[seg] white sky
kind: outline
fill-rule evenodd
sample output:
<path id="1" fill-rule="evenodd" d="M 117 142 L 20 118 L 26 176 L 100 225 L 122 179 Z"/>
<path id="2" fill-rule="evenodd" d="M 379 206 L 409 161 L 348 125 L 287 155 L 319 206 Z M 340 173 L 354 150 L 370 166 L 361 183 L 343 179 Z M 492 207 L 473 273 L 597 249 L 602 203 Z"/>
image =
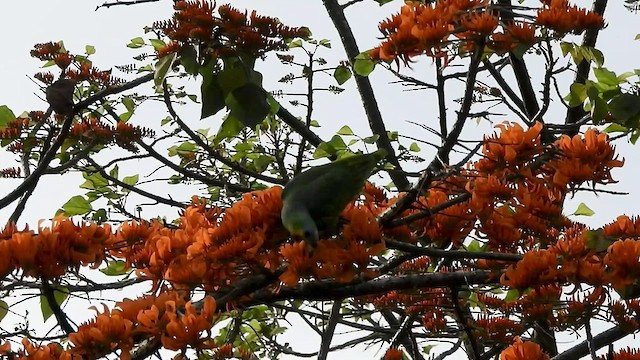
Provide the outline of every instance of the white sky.
<path id="1" fill-rule="evenodd" d="M 39 88 L 28 78 L 39 70 L 40 62 L 30 57 L 29 52 L 35 43 L 63 40 L 70 51 L 82 53 L 85 45 L 95 45 L 97 52 L 93 57 L 94 64 L 104 69 L 133 62 L 131 57 L 139 53 L 125 47 L 131 38 L 144 36 L 142 29 L 154 21 L 168 19 L 172 16 L 171 1 L 116 8 L 93 10 L 104 1 L 86 0 L 22 0 L 9 2 L 2 7 L 0 33 L 4 34 L 3 43 L 3 55 L 0 61 L 0 105 L 8 105 L 17 115 L 25 110 L 46 109 L 46 104 L 36 96 Z M 398 130 L 416 137 L 425 136 L 424 131 L 406 122 L 410 121 L 437 123 L 435 95 L 421 92 L 403 92 L 399 85 L 388 84 L 392 78 L 381 69 L 372 74 L 378 100 L 389 130 Z M 583 201 L 597 213 L 594 217 L 581 220 L 592 226 L 600 226 L 615 219 L 620 214 L 637 214 L 640 194 L 636 189 L 640 160 L 637 149 L 623 141 L 618 144 L 619 153 L 626 158 L 625 168 L 614 170 L 613 175 L 620 183 L 607 189 L 633 192 L 625 197 L 606 195 L 581 194 L 578 199 L 568 201 L 564 213 L 570 213 Z M 242 9 L 256 9 L 259 13 L 278 17 L 286 24 L 292 26 L 309 26 L 316 39 L 329 38 L 333 44 L 333 50 L 321 53 L 332 64 L 345 58 L 340 41 L 320 1 L 264 0 L 235 0 L 232 5 Z M 606 56 L 605 66 L 619 73 L 633 70 L 640 56 L 640 42 L 632 40 L 640 30 L 637 26 L 638 16 L 624 11 L 620 1 L 610 1 L 605 18 L 610 26 L 600 35 L 598 46 Z M 345 123 L 364 136 L 370 133 L 352 80 L 344 85 L 347 90 L 339 96 L 320 94 L 318 98 L 315 117 L 323 126 L 319 133 L 327 139 Z M 78 187 L 83 181 L 78 175 L 64 177 L 50 176 L 41 181 L 22 218 L 33 227 L 38 219 L 49 218 L 71 196 L 81 193 Z M 351 8 L 347 15 L 353 19 L 352 27 L 362 50 L 372 47 L 378 43 L 377 22 L 391 15 L 402 3 L 398 1 L 380 8 L 366 1 Z M 145 105 L 137 118 L 131 120 L 135 124 L 150 126 L 166 115 L 163 109 L 154 105 Z M 289 70 L 260 63 L 257 70 L 265 74 L 265 87 L 269 90 L 281 87 L 275 82 Z M 216 132 L 220 120 L 211 120 L 207 123 L 197 122 L 198 112 L 193 106 L 189 111 L 180 108 L 181 113 L 199 127 L 209 127 Z M 298 351 L 310 351 L 313 347 L 302 347 L 314 333 L 301 333 L 297 327 L 291 342 Z M 491 131 L 491 126 L 485 122 L 477 126 L 471 124 L 463 136 L 477 139 L 480 133 Z M 429 79 L 433 69 L 430 61 L 421 61 L 416 68 L 419 76 Z M 362 358 L 361 350 L 343 351 L 331 359 Z M 0 195 L 7 193 L 20 181 L 2 179 L 3 185 Z M 18 165 L 1 153 L 2 168 Z M 550 115 L 563 115 L 558 103 L 554 103 Z M 543 69 L 532 66 L 530 70 L 535 80 Z M 8 218 L 13 208 L 0 210 L 0 218 Z M 422 146 L 426 158 L 431 159 L 434 150 Z M 295 114 L 300 116 L 304 110 L 288 107 Z M 582 0 L 574 2 L 585 7 L 590 1 Z M 192 188 L 178 193 L 188 197 Z M 127 174 L 137 171 L 136 167 L 130 167 Z M 455 108 L 449 100 L 451 113 Z M 496 119 L 495 123 L 510 119 Z M 332 83 L 330 78 L 323 83 Z M 175 211 L 167 213 L 170 217 Z"/>

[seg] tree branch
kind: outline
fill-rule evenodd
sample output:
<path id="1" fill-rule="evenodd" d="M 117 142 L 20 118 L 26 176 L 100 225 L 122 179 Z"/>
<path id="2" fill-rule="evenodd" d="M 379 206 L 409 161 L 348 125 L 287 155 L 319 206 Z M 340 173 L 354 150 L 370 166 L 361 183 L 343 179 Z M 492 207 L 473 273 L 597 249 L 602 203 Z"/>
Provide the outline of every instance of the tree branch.
<path id="1" fill-rule="evenodd" d="M 378 147 L 387 151 L 387 160 L 394 166 L 394 170 L 389 170 L 389 174 L 396 187 L 401 191 L 409 189 L 410 184 L 404 173 L 396 155 L 390 140 L 376 100 L 372 86 L 368 78 L 360 76 L 356 74 L 355 79 L 356 85 L 360 94 L 364 109 L 368 119 L 369 125 L 373 133 L 379 136 L 377 143 Z M 360 52 L 348 21 L 345 16 L 343 7 L 339 4 L 337 0 L 324 0 L 324 5 L 334 25 L 340 36 L 348 58 L 353 65 L 356 57 Z"/>

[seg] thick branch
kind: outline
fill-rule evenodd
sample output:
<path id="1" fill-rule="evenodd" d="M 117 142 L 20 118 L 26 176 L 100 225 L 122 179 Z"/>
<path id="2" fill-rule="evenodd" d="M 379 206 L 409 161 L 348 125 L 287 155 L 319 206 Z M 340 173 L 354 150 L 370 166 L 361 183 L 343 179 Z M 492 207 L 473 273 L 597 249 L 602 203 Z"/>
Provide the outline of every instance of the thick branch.
<path id="1" fill-rule="evenodd" d="M 583 60 L 578 64 L 574 82 L 575 83 L 584 84 L 588 78 L 590 67 L 590 62 Z M 569 109 L 565 120 L 565 124 L 573 124 L 579 121 L 586 113 L 582 107 L 583 106 L 577 106 Z M 600 30 L 598 29 L 590 29 L 585 32 L 582 44 L 585 47 L 595 47 L 598 35 Z M 607 0 L 594 0 L 593 4 L 592 11 L 603 16 L 607 5 Z M 576 129 L 567 135 L 572 136 L 577 134 L 579 129 Z"/>
<path id="2" fill-rule="evenodd" d="M 318 281 L 302 284 L 294 288 L 284 287 L 277 293 L 259 291 L 247 305 L 267 303 L 288 299 L 321 300 L 327 300 L 385 293 L 391 291 L 430 287 L 441 287 L 496 284 L 501 273 L 481 270 L 477 271 L 446 273 L 430 273 L 399 276 L 379 278 L 361 283 L 345 285 L 335 281 Z"/>
<path id="3" fill-rule="evenodd" d="M 360 94 L 364 109 L 368 119 L 369 125 L 373 133 L 379 136 L 377 143 L 378 147 L 387 151 L 387 160 L 396 168 L 389 171 L 389 175 L 398 189 L 403 190 L 409 189 L 410 184 L 403 171 L 397 158 L 388 136 L 386 127 L 379 109 L 372 86 L 368 78 L 360 76 L 356 74 L 355 79 L 356 85 Z M 325 7 L 332 21 L 340 36 L 347 55 L 352 64 L 354 63 L 356 56 L 360 53 L 353 33 L 344 13 L 343 7 L 339 4 L 337 0 L 324 0 Z"/>
<path id="4" fill-rule="evenodd" d="M 625 337 L 632 333 L 617 326 L 605 331 L 593 337 L 591 344 L 595 350 L 599 349 Z M 552 360 L 568 360 L 579 359 L 585 356 L 589 355 L 589 342 L 586 340 L 579 344 L 553 357 Z"/>

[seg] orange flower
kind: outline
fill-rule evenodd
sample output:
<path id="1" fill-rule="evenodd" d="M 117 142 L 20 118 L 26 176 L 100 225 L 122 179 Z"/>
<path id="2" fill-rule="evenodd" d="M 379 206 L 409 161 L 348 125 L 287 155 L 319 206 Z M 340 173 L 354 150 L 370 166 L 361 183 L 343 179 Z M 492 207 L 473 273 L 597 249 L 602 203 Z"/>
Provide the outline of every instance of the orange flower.
<path id="1" fill-rule="evenodd" d="M 577 135 L 571 138 L 565 135 L 556 141 L 556 145 L 562 152 L 562 157 L 553 160 L 549 162 L 549 166 L 556 171 L 553 176 L 553 182 L 561 187 L 578 185 L 586 181 L 602 184 L 615 182 L 611 176 L 611 169 L 623 166 L 624 161 L 618 160 L 615 154 L 615 149 L 609 142 L 607 134 L 599 132 L 597 129 L 591 128 L 585 132 L 583 137 Z"/>
<path id="2" fill-rule="evenodd" d="M 384 359 L 385 360 L 401 360 L 405 357 L 403 351 L 397 348 L 390 348 L 385 352 Z"/>
<path id="3" fill-rule="evenodd" d="M 306 277 L 314 274 L 317 267 L 316 263 L 309 258 L 306 249 L 306 245 L 303 241 L 299 241 L 293 244 L 284 244 L 280 250 L 280 253 L 288 263 L 288 266 L 285 272 L 280 277 L 280 279 L 285 285 L 292 286 L 296 284 L 300 278 Z"/>
<path id="4" fill-rule="evenodd" d="M 608 268 L 609 272 L 608 276 L 614 288 L 618 290 L 623 289 L 627 286 L 633 284 L 636 280 L 639 274 L 640 256 L 640 241 L 629 239 L 617 241 L 608 247 L 607 254 L 604 258 L 604 263 Z"/>
<path id="5" fill-rule="evenodd" d="M 609 237 L 640 237 L 640 216 L 635 216 L 631 217 L 624 215 L 622 215 L 617 217 L 616 221 L 603 227 L 603 232 L 604 236 Z"/>
<path id="6" fill-rule="evenodd" d="M 549 356 L 542 351 L 541 347 L 537 344 L 528 341 L 524 342 L 518 337 L 516 337 L 515 342 L 509 347 L 501 352 L 500 356 L 500 360 L 548 360 Z"/>
<path id="7" fill-rule="evenodd" d="M 490 41 L 486 44 L 489 48 L 499 54 L 507 53 L 513 50 L 517 45 L 513 40 L 512 36 L 510 34 L 498 33 L 492 33 L 490 39 Z"/>
<path id="8" fill-rule="evenodd" d="M 555 252 L 544 250 L 534 250 L 526 253 L 523 258 L 515 265 L 510 266 L 501 277 L 501 283 L 505 286 L 516 289 L 525 289 L 534 286 L 543 284 L 557 280 L 557 262 Z"/>
<path id="9" fill-rule="evenodd" d="M 120 348 L 122 359 L 130 359 L 130 351 L 133 346 L 132 332 L 133 328 L 133 323 L 129 320 L 123 318 L 119 314 L 108 311 L 105 306 L 105 311 L 97 316 L 96 319 L 86 324 L 81 325 L 76 332 L 69 335 L 69 340 L 76 346 L 71 350 L 75 354 L 96 358 L 104 356 Z"/>
<path id="10" fill-rule="evenodd" d="M 542 151 L 539 135 L 543 127 L 542 123 L 538 122 L 533 126 L 525 130 L 518 124 L 503 123 L 497 126 L 501 130 L 500 134 L 489 137 L 484 139 L 483 154 L 486 157 L 473 164 L 476 170 L 486 173 L 492 173 L 497 169 L 518 164 L 531 159 L 534 156 Z"/>
<path id="11" fill-rule="evenodd" d="M 210 349 L 213 345 L 210 336 L 210 330 L 213 325 L 212 321 L 215 310 L 215 301 L 210 297 L 206 297 L 202 311 L 198 314 L 191 302 L 186 302 L 184 314 L 178 317 L 177 310 L 173 304 L 168 303 L 165 308 L 167 315 L 170 320 L 161 339 L 162 343 L 167 349 L 174 350 L 184 349 L 188 346 L 197 350 Z M 206 331 L 206 336 L 201 334 Z"/>
<path id="12" fill-rule="evenodd" d="M 611 357 L 612 360 L 640 360 L 640 350 L 638 349 L 632 349 L 628 347 L 626 349 L 622 349 L 617 352 L 613 353 Z"/>
<path id="13" fill-rule="evenodd" d="M 511 35 L 512 38 L 525 45 L 530 46 L 535 43 L 535 28 L 531 24 L 524 22 L 511 22 L 506 28 L 507 33 Z"/>
<path id="14" fill-rule="evenodd" d="M 569 6 L 568 0 L 554 0 L 550 2 L 550 6 L 538 10 L 536 21 L 537 24 L 551 28 L 561 34 L 565 34 L 571 32 L 575 34 L 579 34 L 588 29 L 599 29 L 604 27 L 604 19 L 599 15 L 593 12 L 583 9 L 579 9 L 575 6 Z"/>
<path id="15" fill-rule="evenodd" d="M 499 20 L 498 17 L 491 12 L 474 12 L 465 17 L 461 18 L 460 24 L 463 28 L 467 30 L 478 34 L 482 36 L 487 36 L 493 32 L 498 25 Z"/>
<path id="16" fill-rule="evenodd" d="M 491 317 L 492 318 L 482 317 L 477 320 L 476 325 L 480 334 L 479 339 L 484 342 L 492 341 L 506 344 L 513 341 L 514 336 L 521 334 L 525 330 L 523 324 L 519 321 L 512 320 L 507 318 L 499 318 Z"/>

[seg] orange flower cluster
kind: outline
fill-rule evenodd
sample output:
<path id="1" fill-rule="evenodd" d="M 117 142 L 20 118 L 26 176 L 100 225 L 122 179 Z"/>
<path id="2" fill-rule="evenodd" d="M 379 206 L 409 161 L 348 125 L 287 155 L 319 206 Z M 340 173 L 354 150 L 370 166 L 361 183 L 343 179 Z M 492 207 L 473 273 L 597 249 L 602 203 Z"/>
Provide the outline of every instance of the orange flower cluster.
<path id="1" fill-rule="evenodd" d="M 294 285 L 301 278 L 332 278 L 341 282 L 350 282 L 358 275 L 363 274 L 369 276 L 374 274 L 367 269 L 371 257 L 380 253 L 385 247 L 382 241 L 382 233 L 370 205 L 365 204 L 361 206 L 350 205 L 342 212 L 342 217 L 347 220 L 347 224 L 343 226 L 341 234 L 335 239 L 326 239 L 320 240 L 314 254 L 310 257 L 306 255 L 306 250 L 302 241 L 291 245 L 286 245 L 281 248 L 280 253 L 289 265 L 286 271 L 279 277 L 286 285 Z"/>
<path id="2" fill-rule="evenodd" d="M 86 55 L 78 56 L 74 55 L 63 49 L 60 43 L 50 43 L 36 44 L 30 55 L 43 61 L 52 61 L 63 70 L 63 78 L 69 78 L 79 80 L 89 80 L 93 83 L 109 86 L 116 85 L 124 82 L 124 80 L 111 76 L 111 70 L 102 71 L 92 66 L 91 61 L 87 60 Z M 34 77 L 49 86 L 54 80 L 54 76 L 50 73 L 37 73 Z M 72 63 L 77 70 L 68 69 Z"/>
<path id="3" fill-rule="evenodd" d="M 16 352 L 11 352 L 10 342 L 7 342 L 0 347 L 0 356 L 4 356 L 3 358 L 15 360 L 24 360 L 28 359 L 35 360 L 79 360 L 83 358 L 81 356 L 72 354 L 68 351 L 64 350 L 59 343 L 50 343 L 46 345 L 38 346 L 31 343 L 27 338 L 23 338 L 22 343 L 23 347 L 24 348 Z"/>
<path id="4" fill-rule="evenodd" d="M 16 118 L 16 119 L 8 121 L 4 127 L 0 128 L 0 139 L 15 139 L 19 137 L 23 130 L 29 126 L 29 118 Z"/>
<path id="5" fill-rule="evenodd" d="M 475 215 L 467 203 L 461 203 L 449 207 L 427 218 L 415 222 L 411 224 L 411 228 L 418 231 L 419 236 L 426 236 L 433 244 L 444 245 L 451 243 L 460 246 L 462 242 L 471 231 L 475 221 Z M 445 180 L 445 184 L 429 189 L 428 193 L 423 196 L 419 197 L 414 205 L 416 209 L 431 208 L 446 203 L 449 199 L 449 194 L 455 191 L 456 186 L 447 186 Z"/>
<path id="6" fill-rule="evenodd" d="M 533 250 L 526 253 L 523 259 L 514 266 L 509 267 L 506 272 L 502 275 L 501 283 L 506 286 L 517 289 L 525 289 L 531 286 L 541 284 L 548 284 L 556 282 L 558 273 L 557 268 L 557 260 L 554 252 L 543 250 Z"/>
<path id="7" fill-rule="evenodd" d="M 500 360 L 548 360 L 550 359 L 548 355 L 544 353 L 539 345 L 532 342 L 527 341 L 523 342 L 519 337 L 516 337 L 515 342 L 510 346 L 506 349 L 501 352 L 500 356 Z"/>
<path id="8" fill-rule="evenodd" d="M 62 51 L 61 43 L 55 42 L 57 43 L 50 42 L 46 43 L 35 44 L 33 49 L 30 53 L 31 56 L 45 61 L 53 60 L 54 57 Z"/>
<path id="9" fill-rule="evenodd" d="M 499 20 L 491 14 L 485 14 L 473 12 L 467 13 L 468 9 L 485 5 L 487 0 L 442 0 L 431 4 L 424 4 L 417 2 L 408 2 L 401 8 L 401 12 L 384 21 L 379 24 L 379 29 L 386 39 L 381 45 L 373 49 L 370 53 L 371 59 L 389 61 L 399 58 L 406 62 L 412 57 L 425 53 L 431 56 L 442 56 L 441 48 L 445 43 L 452 31 L 452 27 L 457 26 L 462 19 L 470 32 L 477 31 L 484 32 Z"/>
<path id="10" fill-rule="evenodd" d="M 370 52 L 371 59 L 389 61 L 400 59 L 407 63 L 411 57 L 423 54 L 430 56 L 445 56 L 445 47 L 451 43 L 450 34 L 463 41 L 460 47 L 466 51 L 472 51 L 478 42 L 484 43 L 493 50 L 499 53 L 509 52 L 519 46 L 530 47 L 536 42 L 535 37 L 536 28 L 547 27 L 562 33 L 572 32 L 578 34 L 587 29 L 599 29 L 605 25 L 602 17 L 592 12 L 568 5 L 568 0 L 553 0 L 539 10 L 534 24 L 523 22 L 511 22 L 502 27 L 502 31 L 496 31 L 499 27 L 499 18 L 490 8 L 488 0 L 440 0 L 433 2 L 407 1 L 399 13 L 379 23 L 379 29 L 385 38 L 384 42 Z"/>
<path id="11" fill-rule="evenodd" d="M 590 284 L 599 289 L 604 285 L 611 285 L 624 299 L 635 298 L 640 294 L 640 283 L 636 280 L 640 274 L 637 270 L 640 265 L 640 240 L 637 240 L 638 219 L 621 216 L 614 223 L 607 225 L 602 233 L 590 231 L 583 226 L 575 226 L 567 228 L 563 231 L 558 240 L 546 249 L 527 252 L 521 261 L 509 267 L 501 278 L 501 283 L 512 288 L 521 289 L 556 283 Z M 591 304 L 602 303 L 600 292 L 596 291 L 588 302 L 575 300 L 569 303 L 569 309 L 561 317 L 573 318 L 572 323 L 579 321 L 576 316 Z M 608 245 L 606 252 L 598 250 L 604 245 Z M 526 313 L 532 314 L 536 312 L 530 309 Z M 566 323 L 570 320 L 562 320 Z"/>
<path id="12" fill-rule="evenodd" d="M 607 354 L 606 356 L 602 356 L 597 359 L 601 360 L 640 360 L 640 349 L 632 349 L 628 347 L 611 354 Z"/>
<path id="13" fill-rule="evenodd" d="M 21 168 L 15 167 L 10 167 L 12 168 L 8 168 L 0 169 L 0 177 L 3 178 L 17 178 L 21 176 Z"/>
<path id="14" fill-rule="evenodd" d="M 525 328 L 521 322 L 507 318 L 501 317 L 488 317 L 484 316 L 476 320 L 476 339 L 486 344 L 490 342 L 493 343 L 507 344 L 512 343 L 514 338 L 524 332 Z"/>
<path id="15" fill-rule="evenodd" d="M 176 43 L 159 51 L 159 55 L 164 55 L 180 49 L 175 44 L 197 43 L 208 44 L 208 53 L 214 57 L 231 56 L 246 54 L 260 57 L 272 50 L 283 50 L 287 49 L 286 39 L 308 36 L 309 32 L 304 28 L 293 28 L 285 26 L 276 19 L 271 17 L 260 16 L 254 11 L 248 15 L 228 5 L 223 5 L 217 8 L 219 16 L 214 15 L 215 4 L 205 0 L 197 0 L 193 1 L 179 1 L 174 5 L 175 13 L 171 20 L 153 23 L 153 28 L 161 31 Z"/>
<path id="16" fill-rule="evenodd" d="M 64 275 L 68 268 L 76 269 L 81 266 L 91 266 L 96 267 L 100 265 L 105 256 L 105 249 L 112 245 L 112 237 L 110 225 L 106 224 L 99 226 L 95 224 L 87 224 L 77 225 L 68 219 L 60 217 L 54 219 L 50 228 L 40 227 L 37 234 L 30 230 L 18 231 L 13 227 L 6 228 L 3 233 L 5 240 L 0 241 L 0 277 L 3 277 L 13 270 L 21 269 L 26 276 L 54 278 Z"/>
<path id="17" fill-rule="evenodd" d="M 548 175 L 530 166 L 532 160 L 545 151 L 540 142 L 541 122 L 526 130 L 517 124 L 502 124 L 497 127 L 503 131 L 484 140 L 483 157 L 474 164 L 474 169 L 468 176 L 470 180 L 464 188 L 473 196 L 468 205 L 480 222 L 480 227 L 476 230 L 486 236 L 489 249 L 497 251 L 512 251 L 527 244 L 534 237 L 542 242 L 554 235 L 549 233 L 550 225 L 561 226 L 567 222 L 562 216 L 562 204 L 564 200 L 565 190 L 549 184 Z"/>
<path id="18" fill-rule="evenodd" d="M 557 313 L 553 311 L 560 308 L 564 303 L 559 300 L 562 293 L 562 288 L 555 284 L 542 286 L 532 289 L 515 301 L 508 301 L 498 297 L 489 293 L 478 294 L 478 302 L 484 305 L 487 314 L 494 314 L 496 311 L 501 314 L 510 315 L 516 314 L 520 317 L 518 323 L 523 325 L 519 334 L 516 330 L 511 335 L 519 335 L 531 324 L 540 319 L 547 321 L 550 325 L 555 326 L 562 325 L 562 321 L 556 319 Z M 564 325 L 575 324 L 575 319 L 571 319 L 571 322 Z M 514 339 L 503 338 L 510 342 Z M 564 315 L 563 319 L 569 318 Z"/>
<path id="19" fill-rule="evenodd" d="M 101 85 L 106 87 L 121 84 L 125 82 L 123 79 L 112 76 L 111 70 L 101 70 L 92 66 L 92 63 L 81 58 L 78 62 L 78 66 L 79 70 L 67 70 L 65 73 L 65 77 L 79 81 L 88 80 L 92 83 Z"/>
<path id="20" fill-rule="evenodd" d="M 627 288 L 633 285 L 637 286 L 640 285 L 638 281 L 638 275 L 640 272 L 640 240 L 625 239 L 619 240 L 614 243 L 607 249 L 607 253 L 604 258 L 604 264 L 607 268 L 607 278 L 615 289 L 624 293 Z"/>
<path id="21" fill-rule="evenodd" d="M 551 0 L 545 2 L 545 6 L 537 11 L 536 24 L 552 29 L 563 35 L 570 32 L 575 34 L 579 34 L 589 29 L 600 29 L 604 27 L 604 19 L 599 15 L 593 12 L 581 9 L 574 5 L 570 6 L 568 0 Z"/>
<path id="22" fill-rule="evenodd" d="M 638 318 L 640 315 L 640 300 L 631 300 L 623 302 L 621 301 L 616 301 L 610 305 L 610 309 L 611 317 L 618 325 L 627 330 L 635 331 L 640 325 Z"/>
<path id="23" fill-rule="evenodd" d="M 120 359 L 130 359 L 134 339 L 143 336 L 151 336 L 160 338 L 164 347 L 171 350 L 183 350 L 189 347 L 198 350 L 215 348 L 215 344 L 210 337 L 210 330 L 213 325 L 216 309 L 215 301 L 210 296 L 204 299 L 201 310 L 197 311 L 194 305 L 190 302 L 186 302 L 181 296 L 174 292 L 164 292 L 157 296 L 145 296 L 135 300 L 125 300 L 117 304 L 115 309 L 111 311 L 105 308 L 103 312 L 97 315 L 96 319 L 80 326 L 75 333 L 70 334 L 69 339 L 74 346 L 68 351 L 73 355 L 81 355 L 86 358 L 96 358 L 104 356 L 116 350 L 121 350 Z"/>
<path id="24" fill-rule="evenodd" d="M 579 185 L 587 181 L 594 183 L 603 184 L 615 182 L 612 178 L 610 173 L 611 169 L 623 166 L 624 161 L 618 160 L 615 156 L 615 148 L 609 143 L 607 134 L 598 132 L 598 130 L 591 128 L 585 133 L 583 138 L 577 136 L 571 137 L 564 135 L 556 143 L 557 147 L 562 151 L 563 156 L 550 162 L 549 166 L 554 170 L 553 183 L 561 187 L 569 186 L 572 187 Z"/>
<path id="25" fill-rule="evenodd" d="M 640 216 L 629 217 L 625 215 L 620 215 L 622 216 L 617 217 L 616 221 L 603 227 L 603 234 L 605 237 L 622 238 L 636 238 L 640 239 Z"/>
<path id="26" fill-rule="evenodd" d="M 602 287 L 596 287 L 587 295 L 580 298 L 575 294 L 571 297 L 573 298 L 567 302 L 563 309 L 559 311 L 558 315 L 557 324 L 565 328 L 572 325 L 576 325 L 580 326 L 593 318 L 604 302 L 606 300 L 607 294 Z"/>
<path id="27" fill-rule="evenodd" d="M 389 348 L 385 353 L 383 360 L 403 360 L 404 358 L 404 353 L 401 349 L 395 348 Z"/>
<path id="28" fill-rule="evenodd" d="M 94 118 L 88 118 L 75 123 L 70 130 L 68 138 L 76 141 L 81 144 L 93 144 L 102 145 L 115 144 L 134 153 L 138 153 L 138 148 L 135 144 L 136 141 L 146 137 L 154 137 L 155 133 L 153 130 L 123 122 L 118 122 L 115 127 L 104 123 Z"/>

